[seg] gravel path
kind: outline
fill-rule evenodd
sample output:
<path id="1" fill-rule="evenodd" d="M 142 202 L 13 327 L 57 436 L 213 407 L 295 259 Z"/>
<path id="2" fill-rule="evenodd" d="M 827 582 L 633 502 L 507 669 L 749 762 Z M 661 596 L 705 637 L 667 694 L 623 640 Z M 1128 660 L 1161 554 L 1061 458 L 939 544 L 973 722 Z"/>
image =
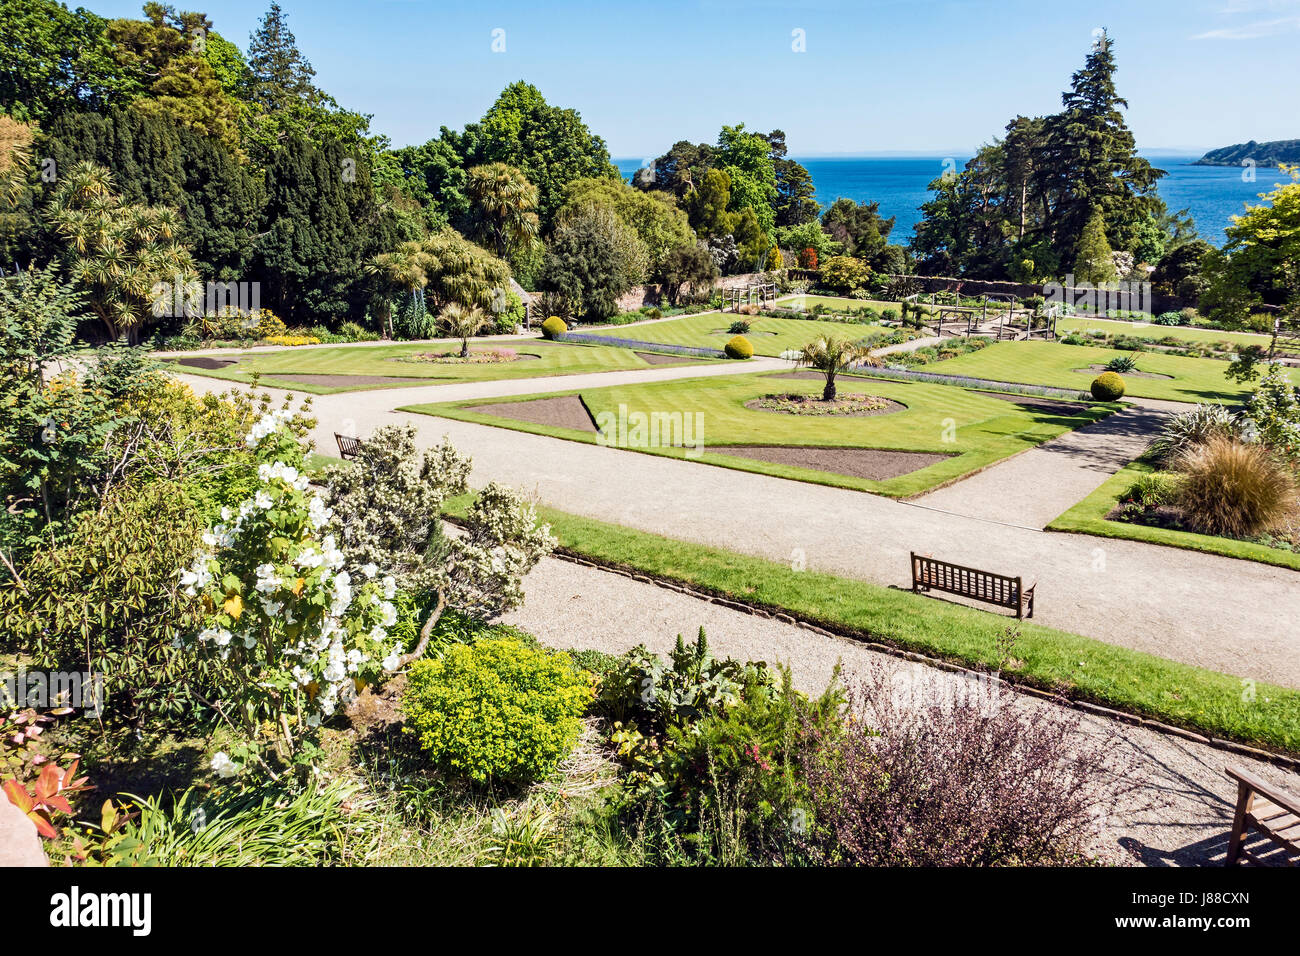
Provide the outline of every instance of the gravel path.
<path id="1" fill-rule="evenodd" d="M 1176 404 L 1141 401 L 1096 423 L 1069 432 L 967 478 L 913 499 L 915 503 L 940 511 L 1039 530 L 1087 496 L 1114 473 L 1140 456 L 1171 414 Z"/>
<path id="2" fill-rule="evenodd" d="M 313 408 L 320 422 L 314 437 L 318 449 L 334 454 L 334 431 L 365 437 L 384 423 L 409 422 L 416 427 L 420 444 L 435 445 L 444 435 L 474 460 L 473 485 L 495 480 L 535 492 L 542 502 L 565 512 L 788 564 L 798 554 L 810 569 L 897 586 L 909 587 L 909 552 L 916 551 L 959 563 L 1038 579 L 1035 621 L 1138 650 L 1236 675 L 1300 688 L 1300 579 L 1293 570 L 1135 541 L 1044 532 L 863 493 L 470 423 L 391 411 L 397 405 L 439 399 L 475 398 L 640 381 L 736 373 L 736 366 L 729 364 L 392 390 L 314 397 Z M 199 391 L 221 391 L 230 383 L 183 375 Z M 778 359 L 745 361 L 745 372 L 789 367 Z M 734 502 L 742 502 L 749 520 L 737 521 Z"/>
<path id="3" fill-rule="evenodd" d="M 787 663 L 800 689 L 815 693 L 824 689 L 838 661 L 848 681 L 875 666 L 884 667 L 915 700 L 927 694 L 951 693 L 956 675 L 872 651 L 852 641 L 825 636 L 781 621 L 750 615 L 624 576 L 555 559 L 546 559 L 525 579 L 526 603 L 504 618 L 558 648 L 596 649 L 617 655 L 641 643 L 662 654 L 671 650 L 677 633 L 690 638 L 704 625 L 715 655 Z M 1106 719 L 1009 692 L 1003 699 L 1024 707 L 1042 707 L 1068 720 L 1080 719 L 1079 732 L 1105 742 L 1114 765 L 1127 764 L 1139 786 L 1103 824 L 1098 850 L 1112 862 L 1157 866 L 1221 864 L 1231 823 L 1235 786 L 1222 772 L 1226 764 L 1239 764 L 1291 791 L 1300 793 L 1300 775 L 1176 737 Z"/>

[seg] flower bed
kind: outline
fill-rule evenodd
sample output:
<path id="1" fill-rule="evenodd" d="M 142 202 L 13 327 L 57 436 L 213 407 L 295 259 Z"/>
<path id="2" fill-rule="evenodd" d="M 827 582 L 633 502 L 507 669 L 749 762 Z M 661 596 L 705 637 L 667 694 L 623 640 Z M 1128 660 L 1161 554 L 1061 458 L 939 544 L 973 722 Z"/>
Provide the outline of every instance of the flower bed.
<path id="1" fill-rule="evenodd" d="M 861 394 L 848 394 L 827 402 L 814 395 L 798 393 L 778 393 L 764 396 L 745 403 L 745 407 L 750 409 L 804 416 L 868 416 L 902 410 L 905 406 L 886 398 Z"/>

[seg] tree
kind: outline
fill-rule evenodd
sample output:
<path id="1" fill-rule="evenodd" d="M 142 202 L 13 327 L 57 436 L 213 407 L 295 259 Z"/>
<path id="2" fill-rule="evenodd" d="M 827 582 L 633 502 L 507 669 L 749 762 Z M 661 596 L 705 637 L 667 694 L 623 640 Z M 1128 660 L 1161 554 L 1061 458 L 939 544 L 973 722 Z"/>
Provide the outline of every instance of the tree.
<path id="1" fill-rule="evenodd" d="M 730 211 L 753 210 L 764 233 L 769 235 L 775 223 L 774 203 L 777 197 L 775 166 L 771 154 L 771 145 L 762 134 L 745 132 L 743 123 L 733 127 L 724 125 L 719 135 L 717 150 L 717 163 L 730 177 Z"/>
<path id="2" fill-rule="evenodd" d="M 888 238 L 896 221 L 896 217 L 883 218 L 879 214 L 879 202 L 857 203 L 847 198 L 839 198 L 823 214 L 821 224 L 825 232 L 843 246 L 845 254 L 863 259 L 870 263 L 881 254 L 888 242 Z"/>
<path id="3" fill-rule="evenodd" d="M 776 197 L 773 204 L 775 226 L 796 226 L 813 221 L 817 218 L 820 207 L 813 198 L 814 186 L 811 176 L 805 167 L 786 157 L 787 149 L 784 131 L 775 130 L 766 136 L 770 146 L 775 175 Z"/>
<path id="4" fill-rule="evenodd" d="M 120 66 L 147 93 L 132 102 L 132 107 L 149 115 L 164 116 L 203 135 L 215 138 L 233 153 L 242 157 L 237 104 L 224 91 L 205 55 L 206 38 L 212 24 L 203 14 L 177 11 L 154 2 L 144 4 L 145 20 L 116 19 L 107 24 L 105 34 L 115 47 L 115 55 Z"/>
<path id="5" fill-rule="evenodd" d="M 492 311 L 494 303 L 507 296 L 510 273 L 508 264 L 448 228 L 424 239 L 403 242 L 393 251 L 376 256 L 369 262 L 368 271 L 382 277 L 387 283 L 418 296 L 428 294 L 439 308 L 454 303 L 467 310 L 477 308 L 481 311 Z"/>
<path id="6" fill-rule="evenodd" d="M 634 180 L 634 186 L 641 189 L 669 192 L 681 200 L 698 184 L 700 175 L 714 165 L 715 149 L 711 144 L 695 144 L 685 141 L 678 141 L 668 152 L 654 161 L 647 171 L 639 171 Z"/>
<path id="7" fill-rule="evenodd" d="M 1204 280 L 1202 272 L 1204 258 L 1214 249 L 1209 243 L 1200 238 L 1181 244 L 1166 253 L 1159 261 L 1149 277 L 1155 292 L 1162 294 L 1176 296 L 1193 303 L 1198 301 L 1204 288 Z"/>
<path id="8" fill-rule="evenodd" d="M 114 45 L 105 35 L 106 20 L 81 8 L 73 9 L 52 0 L 0 0 L 0 109 L 20 120 L 44 123 L 65 112 L 105 109 L 116 104 L 124 104 L 143 91 L 138 81 L 122 70 L 114 55 Z"/>
<path id="9" fill-rule="evenodd" d="M 264 299 L 276 313 L 290 323 L 336 322 L 360 312 L 365 297 L 363 264 L 393 239 L 388 230 L 391 223 L 376 206 L 367 162 L 337 140 L 319 146 L 294 135 L 270 159 L 266 177 L 267 198 L 253 265 L 263 282 Z"/>
<path id="10" fill-rule="evenodd" d="M 528 180 L 539 188 L 538 214 L 544 229 L 550 226 L 563 201 L 563 187 L 573 180 L 585 177 L 617 177 L 604 140 L 590 132 L 577 111 L 549 105 L 536 87 L 521 81 L 507 86 L 479 123 L 467 126 L 455 143 L 466 168 L 493 162 L 501 162 L 520 169 Z"/>
<path id="11" fill-rule="evenodd" d="M 279 4 L 273 1 L 251 37 L 248 48 L 248 66 L 252 80 L 251 100 L 267 112 L 283 112 L 296 103 L 316 103 L 320 97 L 314 82 L 315 71 L 296 45 L 296 39 Z"/>
<path id="12" fill-rule="evenodd" d="M 1262 204 L 1250 207 L 1244 215 L 1236 217 L 1226 231 L 1228 239 L 1222 250 L 1211 250 L 1204 259 L 1206 288 L 1202 296 L 1202 306 L 1215 318 L 1240 327 L 1246 326 L 1252 312 L 1269 307 L 1277 310 L 1270 356 L 1275 349 L 1277 333 L 1284 327 L 1300 331 L 1300 167 L 1283 167 L 1292 180 L 1261 196 Z"/>
<path id="13" fill-rule="evenodd" d="M 565 297 L 575 304 L 577 311 L 592 318 L 604 318 L 615 313 L 619 297 L 644 279 L 648 255 L 638 236 L 610 208 L 595 204 L 586 204 L 568 212 L 557 225 L 543 264 L 541 288 Z"/>
<path id="14" fill-rule="evenodd" d="M 468 358 L 470 354 L 469 338 L 479 333 L 490 322 L 480 306 L 465 307 L 456 301 L 446 304 L 439 315 L 439 322 L 450 337 L 462 339 L 461 358 Z"/>
<path id="15" fill-rule="evenodd" d="M 731 200 L 730 186 L 731 182 L 729 174 L 721 169 L 708 169 L 702 171 L 696 184 L 686 192 L 683 203 L 690 225 L 701 238 L 709 238 L 726 235 L 731 232 L 732 218 L 728 213 Z"/>
<path id="16" fill-rule="evenodd" d="M 1116 277 L 1113 254 L 1107 239 L 1101 211 L 1096 209 L 1088 220 L 1076 249 L 1074 276 L 1076 282 L 1100 283 L 1113 281 Z"/>
<path id="17" fill-rule="evenodd" d="M 695 246 L 696 241 L 687 217 L 667 193 L 639 191 L 620 180 L 583 178 L 570 183 L 565 190 L 566 204 L 561 211 L 562 219 L 570 209 L 586 204 L 602 205 L 612 209 L 622 222 L 636 232 L 647 252 L 647 275 L 653 281 L 661 281 L 666 257 L 675 250 Z"/>
<path id="18" fill-rule="evenodd" d="M 83 163 L 78 165 L 62 178 L 47 211 L 51 226 L 66 246 L 67 272 L 87 290 L 88 306 L 103 322 L 111 340 L 125 335 L 137 342 L 143 327 L 160 316 L 158 286 L 182 290 L 198 280 L 189 250 L 174 239 L 181 222 L 175 208 L 126 204 L 115 190 L 112 176 L 105 168 Z"/>
<path id="19" fill-rule="evenodd" d="M 831 336 L 819 338 L 805 345 L 795 359 L 796 365 L 821 371 L 825 379 L 822 401 L 834 401 L 837 395 L 836 378 L 837 374 L 856 364 L 879 365 L 879 360 L 874 357 L 868 347 L 845 339 Z"/>
<path id="20" fill-rule="evenodd" d="M 689 245 L 673 247 L 666 255 L 660 269 L 660 278 L 665 294 L 672 305 L 678 305 L 684 287 L 689 286 L 696 295 L 700 288 L 713 282 L 718 277 L 718 268 L 706 247 L 698 242 Z"/>
<path id="21" fill-rule="evenodd" d="M 468 189 L 475 213 L 476 237 L 503 259 L 512 251 L 526 249 L 536 241 L 540 227 L 537 213 L 538 191 L 519 169 L 497 162 L 469 169 Z"/>

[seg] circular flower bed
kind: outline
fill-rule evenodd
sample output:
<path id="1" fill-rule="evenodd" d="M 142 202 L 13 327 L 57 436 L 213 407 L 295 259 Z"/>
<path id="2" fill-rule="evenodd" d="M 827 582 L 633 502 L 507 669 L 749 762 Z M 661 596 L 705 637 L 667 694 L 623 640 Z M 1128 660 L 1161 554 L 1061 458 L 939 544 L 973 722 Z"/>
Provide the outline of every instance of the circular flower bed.
<path id="1" fill-rule="evenodd" d="M 842 395 L 831 401 L 824 401 L 818 395 L 797 393 L 771 394 L 746 402 L 745 407 L 749 409 L 787 414 L 813 416 L 842 416 L 859 417 L 890 413 L 903 410 L 906 406 L 886 398 L 861 394 L 850 394 Z"/>

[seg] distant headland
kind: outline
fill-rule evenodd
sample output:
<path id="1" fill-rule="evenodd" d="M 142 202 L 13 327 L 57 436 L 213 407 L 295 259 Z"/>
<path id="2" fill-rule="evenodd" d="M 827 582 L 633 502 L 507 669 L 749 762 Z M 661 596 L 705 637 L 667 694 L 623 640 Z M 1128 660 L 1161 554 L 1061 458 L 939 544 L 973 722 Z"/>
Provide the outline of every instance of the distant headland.
<path id="1" fill-rule="evenodd" d="M 1281 164 L 1300 164 L 1300 139 L 1261 142 L 1253 140 L 1243 144 L 1238 144 L 1209 151 L 1191 165 L 1240 166 L 1249 161 L 1260 167 L 1275 167 Z"/>

